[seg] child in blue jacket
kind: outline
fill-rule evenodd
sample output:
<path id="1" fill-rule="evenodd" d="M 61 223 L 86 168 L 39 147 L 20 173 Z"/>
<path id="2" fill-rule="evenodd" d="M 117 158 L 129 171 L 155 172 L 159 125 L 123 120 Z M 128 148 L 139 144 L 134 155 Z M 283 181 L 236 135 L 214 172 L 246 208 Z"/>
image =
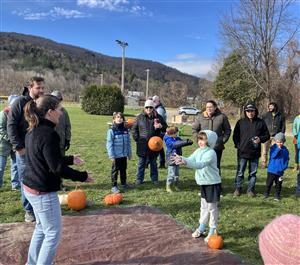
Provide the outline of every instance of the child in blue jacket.
<path id="1" fill-rule="evenodd" d="M 289 161 L 289 153 L 288 149 L 284 146 L 285 139 L 285 135 L 284 134 L 280 132 L 275 135 L 274 139 L 276 143 L 272 145 L 270 149 L 270 159 L 268 167 L 268 173 L 266 183 L 266 190 L 264 194 L 264 198 L 268 198 L 273 182 L 275 182 L 275 195 L 274 200 L 279 202 L 281 191 L 284 171 L 287 169 Z"/>
<path id="2" fill-rule="evenodd" d="M 178 127 L 175 127 L 171 126 L 166 129 L 166 133 L 163 139 L 167 147 L 166 156 L 168 167 L 168 174 L 166 182 L 166 191 L 169 193 L 173 193 L 172 186 L 174 183 L 174 189 L 175 191 L 179 191 L 178 185 L 179 177 L 179 166 L 170 160 L 170 157 L 175 154 L 182 155 L 182 147 L 190 145 L 194 144 L 193 143 L 193 141 L 188 139 L 186 140 L 182 140 L 178 135 Z"/>
<path id="3" fill-rule="evenodd" d="M 119 193 L 120 191 L 117 185 L 117 179 L 119 170 L 120 172 L 121 186 L 123 189 L 130 188 L 130 185 L 126 184 L 126 180 L 127 158 L 131 160 L 131 144 L 130 135 L 128 130 L 125 126 L 125 119 L 123 113 L 119 112 L 115 112 L 113 115 L 113 122 L 112 127 L 108 130 L 107 135 L 107 142 L 106 146 L 109 158 L 111 159 L 112 163 L 111 177 L 112 183 L 112 187 L 111 191 L 114 193 Z"/>

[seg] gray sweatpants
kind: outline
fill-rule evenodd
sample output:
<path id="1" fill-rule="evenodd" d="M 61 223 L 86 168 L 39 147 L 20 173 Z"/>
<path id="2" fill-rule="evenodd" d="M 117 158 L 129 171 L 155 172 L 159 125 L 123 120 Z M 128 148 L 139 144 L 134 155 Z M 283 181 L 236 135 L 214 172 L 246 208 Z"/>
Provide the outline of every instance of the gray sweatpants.
<path id="1" fill-rule="evenodd" d="M 218 202 L 214 203 L 209 203 L 203 198 L 201 198 L 200 215 L 199 223 L 202 224 L 207 224 L 207 223 L 209 219 L 209 227 L 212 228 L 217 228 L 218 218 L 218 206 L 217 208 Z"/>

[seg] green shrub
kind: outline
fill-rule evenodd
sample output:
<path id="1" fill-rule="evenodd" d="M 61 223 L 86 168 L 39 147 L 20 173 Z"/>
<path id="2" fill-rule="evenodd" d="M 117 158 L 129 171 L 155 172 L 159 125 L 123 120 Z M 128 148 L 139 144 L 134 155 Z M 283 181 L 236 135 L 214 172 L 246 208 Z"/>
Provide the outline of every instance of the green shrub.
<path id="1" fill-rule="evenodd" d="M 124 98 L 119 87 L 107 85 L 101 86 L 92 85 L 86 88 L 83 92 L 82 105 L 82 109 L 86 112 L 90 114 L 103 115 L 111 115 L 115 112 L 124 112 Z"/>

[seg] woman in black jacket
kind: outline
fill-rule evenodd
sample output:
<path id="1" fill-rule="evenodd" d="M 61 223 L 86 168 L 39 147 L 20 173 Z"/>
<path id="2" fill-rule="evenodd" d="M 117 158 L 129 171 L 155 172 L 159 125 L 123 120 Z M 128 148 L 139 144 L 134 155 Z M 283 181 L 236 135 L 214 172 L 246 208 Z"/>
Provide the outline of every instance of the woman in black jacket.
<path id="1" fill-rule="evenodd" d="M 36 224 L 30 244 L 27 262 L 27 264 L 52 264 L 54 259 L 61 235 L 62 228 L 61 213 L 57 192 L 60 188 L 61 182 L 61 178 L 67 178 L 75 181 L 88 182 L 93 181 L 87 172 L 82 172 L 72 169 L 67 165 L 82 165 L 83 161 L 77 156 L 62 157 L 60 150 L 60 140 L 58 135 L 54 129 L 62 113 L 60 103 L 56 97 L 49 95 L 39 97 L 36 101 L 31 101 L 26 104 L 24 109 L 25 113 L 25 117 L 29 124 L 28 131 L 25 138 L 26 152 L 26 173 L 23 182 L 24 194 L 33 207 L 34 212 L 36 219 Z"/>

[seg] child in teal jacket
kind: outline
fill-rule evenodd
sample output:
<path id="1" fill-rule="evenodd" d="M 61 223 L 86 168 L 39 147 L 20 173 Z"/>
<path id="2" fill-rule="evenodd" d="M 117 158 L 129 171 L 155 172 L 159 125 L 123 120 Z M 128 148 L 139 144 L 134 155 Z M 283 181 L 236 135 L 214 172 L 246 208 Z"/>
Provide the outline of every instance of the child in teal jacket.
<path id="1" fill-rule="evenodd" d="M 214 234 L 217 227 L 218 217 L 218 202 L 220 201 L 221 187 L 221 180 L 217 166 L 217 157 L 214 148 L 218 138 L 215 132 L 208 130 L 204 130 L 199 132 L 197 139 L 199 148 L 188 158 L 176 155 L 171 159 L 178 165 L 182 164 L 188 167 L 196 169 L 195 174 L 195 179 L 198 185 L 200 185 L 201 197 L 200 217 L 199 222 L 200 224 L 198 228 L 193 232 L 192 237 L 197 238 L 205 234 L 205 227 L 209 219 L 209 233 L 205 240 L 207 243 L 210 236 Z"/>

